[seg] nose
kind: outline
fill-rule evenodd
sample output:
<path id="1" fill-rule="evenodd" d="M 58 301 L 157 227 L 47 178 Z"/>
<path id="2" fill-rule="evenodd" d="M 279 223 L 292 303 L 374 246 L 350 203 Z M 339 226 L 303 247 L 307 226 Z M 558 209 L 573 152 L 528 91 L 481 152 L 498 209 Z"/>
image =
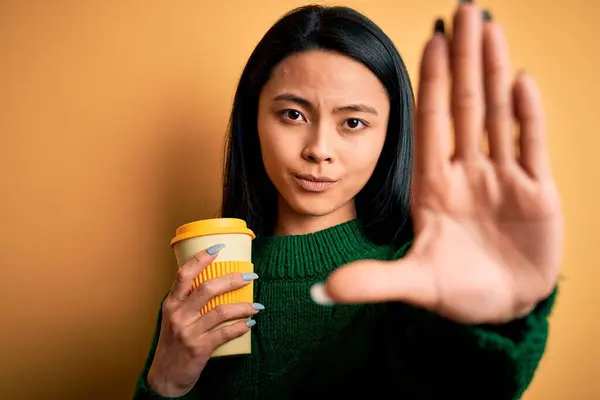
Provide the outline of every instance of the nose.
<path id="1" fill-rule="evenodd" d="M 330 163 L 334 160 L 330 141 L 327 136 L 326 132 L 310 132 L 309 139 L 303 149 L 302 154 L 303 159 L 309 162 L 318 164 L 325 163 Z"/>

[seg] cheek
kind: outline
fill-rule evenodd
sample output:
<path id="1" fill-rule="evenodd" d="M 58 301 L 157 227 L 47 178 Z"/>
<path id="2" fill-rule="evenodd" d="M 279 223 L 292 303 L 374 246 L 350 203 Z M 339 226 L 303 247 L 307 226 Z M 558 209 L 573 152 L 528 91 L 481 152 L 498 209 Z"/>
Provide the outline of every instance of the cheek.
<path id="1" fill-rule="evenodd" d="M 284 134 L 278 127 L 275 121 L 264 120 L 258 124 L 259 138 L 263 161 L 268 174 L 273 180 L 273 176 L 284 172 L 286 166 L 293 155 L 292 153 L 294 146 L 287 137 L 287 141 Z"/>
<path id="2" fill-rule="evenodd" d="M 377 137 L 377 139 L 371 137 L 354 144 L 351 148 L 346 151 L 344 156 L 347 172 L 359 180 L 368 180 L 376 165 L 382 150 L 384 138 Z"/>

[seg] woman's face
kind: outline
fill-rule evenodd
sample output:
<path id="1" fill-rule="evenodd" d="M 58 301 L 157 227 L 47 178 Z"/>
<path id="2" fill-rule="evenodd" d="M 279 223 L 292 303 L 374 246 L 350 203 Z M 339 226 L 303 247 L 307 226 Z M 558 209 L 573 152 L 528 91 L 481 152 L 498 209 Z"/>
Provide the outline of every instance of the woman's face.
<path id="1" fill-rule="evenodd" d="M 283 217 L 299 219 L 329 216 L 332 223 L 341 222 L 355 217 L 354 198 L 368 181 L 375 167 L 383 146 L 386 135 L 390 107 L 388 97 L 383 86 L 377 78 L 367 67 L 352 59 L 336 53 L 323 51 L 311 51 L 292 55 L 278 65 L 260 94 L 258 117 L 258 130 L 264 165 L 268 176 L 279 192 L 279 220 Z"/>

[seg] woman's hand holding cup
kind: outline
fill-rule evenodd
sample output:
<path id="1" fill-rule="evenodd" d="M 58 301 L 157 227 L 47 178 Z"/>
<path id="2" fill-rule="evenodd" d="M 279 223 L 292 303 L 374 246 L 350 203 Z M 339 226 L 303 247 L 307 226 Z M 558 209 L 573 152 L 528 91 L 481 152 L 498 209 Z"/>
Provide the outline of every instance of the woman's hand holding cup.
<path id="1" fill-rule="evenodd" d="M 248 318 L 264 308 L 261 304 L 250 303 L 219 304 L 203 315 L 199 311 L 217 296 L 244 287 L 257 278 L 257 274 L 235 272 L 204 281 L 190 292 L 195 279 L 204 269 L 214 261 L 218 253 L 224 246 L 217 244 L 197 254 L 179 268 L 169 293 L 162 305 L 162 322 L 159 339 L 153 361 L 147 377 L 148 385 L 156 392 L 164 396 L 175 397 L 183 395 L 191 390 L 214 351 L 220 346 L 245 334 L 256 322 Z M 239 320 L 228 325 L 222 323 Z"/>

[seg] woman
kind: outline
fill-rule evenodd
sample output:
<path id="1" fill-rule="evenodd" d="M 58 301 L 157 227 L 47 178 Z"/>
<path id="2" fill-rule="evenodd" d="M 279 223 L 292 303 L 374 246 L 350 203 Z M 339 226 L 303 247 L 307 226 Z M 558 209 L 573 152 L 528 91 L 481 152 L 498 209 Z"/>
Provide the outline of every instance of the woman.
<path id="1" fill-rule="evenodd" d="M 256 274 L 238 274 L 211 280 L 190 294 L 191 280 L 214 259 L 222 246 L 210 247 L 180 269 L 163 303 L 153 345 L 136 391 L 135 399 L 304 399 L 385 396 L 401 399 L 519 399 L 530 383 L 545 349 L 562 248 L 562 214 L 547 155 L 541 101 L 533 80 L 523 73 L 512 81 L 505 40 L 500 27 L 475 5 L 465 1 L 456 9 L 451 40 L 439 19 L 424 50 L 420 74 L 418 103 L 413 111 L 412 91 L 405 66 L 389 38 L 370 20 L 349 8 L 308 6 L 295 10 L 276 23 L 258 44 L 241 76 L 232 112 L 221 215 L 245 219 L 257 236 L 252 248 Z M 255 304 L 233 304 L 199 317 L 198 310 L 214 296 L 243 286 L 255 280 Z M 252 356 L 207 360 L 215 347 L 245 333 L 252 328 Z M 249 320 L 211 331 L 218 323 L 251 316 Z M 520 126 L 518 145 L 514 146 L 513 125 Z"/>

